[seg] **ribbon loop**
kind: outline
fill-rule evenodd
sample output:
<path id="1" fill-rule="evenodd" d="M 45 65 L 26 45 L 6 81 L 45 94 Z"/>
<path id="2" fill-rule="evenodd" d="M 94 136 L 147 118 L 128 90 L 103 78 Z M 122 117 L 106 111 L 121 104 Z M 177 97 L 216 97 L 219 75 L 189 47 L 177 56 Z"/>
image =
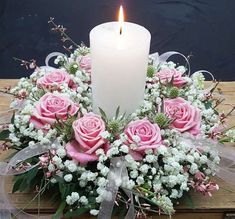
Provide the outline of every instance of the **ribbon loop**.
<path id="1" fill-rule="evenodd" d="M 5 177 L 15 175 L 21 174 L 26 172 L 37 166 L 39 164 L 32 165 L 18 171 L 15 171 L 15 167 L 21 162 L 25 161 L 28 159 L 45 153 L 48 152 L 48 147 L 44 146 L 39 143 L 38 143 L 33 146 L 29 146 L 20 151 L 13 156 L 8 163 L 6 162 L 0 162 L 0 218 L 3 219 L 11 219 L 13 214 L 15 218 L 20 219 L 31 218 L 35 218 L 35 216 L 31 215 L 28 214 L 20 210 L 18 210 L 11 204 L 8 196 L 6 191 L 5 190 Z M 36 216 L 37 218 L 44 219 L 48 219 L 51 217 L 49 216 Z"/>
<path id="2" fill-rule="evenodd" d="M 108 175 L 108 183 L 106 187 L 106 191 L 105 194 L 106 194 L 100 206 L 100 210 L 99 212 L 98 219 L 109 219 L 111 218 L 114 205 L 117 193 L 123 182 L 124 181 L 128 180 L 128 174 L 126 166 L 123 157 L 116 157 L 111 159 L 110 170 L 110 171 Z M 135 215 L 133 201 L 133 197 L 132 193 L 124 188 L 122 188 L 123 190 L 127 195 L 131 202 L 130 203 L 128 211 L 125 217 L 125 219 L 131 219 L 135 218 Z"/>
<path id="3" fill-rule="evenodd" d="M 219 155 L 220 159 L 220 163 L 216 166 L 212 166 L 212 164 L 210 161 L 209 164 L 214 170 L 215 168 L 216 174 L 215 172 L 216 176 L 228 183 L 235 185 L 235 148 L 231 146 L 226 145 L 222 145 L 222 144 L 214 140 L 206 138 L 197 137 L 197 138 L 188 134 L 184 134 L 179 140 L 180 142 L 184 142 L 188 144 L 191 148 L 195 148 L 195 150 L 199 147 L 201 148 L 206 147 L 210 148 L 211 151 L 213 151 Z"/>
<path id="4" fill-rule="evenodd" d="M 157 53 L 150 54 L 150 56 L 153 60 L 155 66 L 156 64 L 156 66 L 165 62 L 172 56 L 175 55 L 179 55 L 184 58 L 187 64 L 188 68 L 188 75 L 189 77 L 191 73 L 189 72 L 191 71 L 190 68 L 190 64 L 186 56 L 185 57 L 182 53 L 175 51 L 168 51 L 170 52 L 166 52 L 160 55 L 156 52 Z"/>
<path id="5" fill-rule="evenodd" d="M 62 56 L 64 56 L 64 54 L 59 52 L 53 52 L 49 54 L 48 54 L 45 60 L 45 64 L 48 68 L 49 66 L 49 62 L 51 58 L 61 55 Z"/>

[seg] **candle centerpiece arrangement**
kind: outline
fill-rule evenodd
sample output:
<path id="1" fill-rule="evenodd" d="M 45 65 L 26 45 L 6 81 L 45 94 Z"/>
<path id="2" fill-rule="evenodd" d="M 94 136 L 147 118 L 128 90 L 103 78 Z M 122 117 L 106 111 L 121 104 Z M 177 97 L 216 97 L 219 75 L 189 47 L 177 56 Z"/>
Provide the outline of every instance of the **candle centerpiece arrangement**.
<path id="1" fill-rule="evenodd" d="M 166 60 L 178 52 L 169 52 L 159 56 L 155 54 L 148 56 L 151 36 L 148 30 L 136 24 L 125 22 L 121 16 L 121 23 L 115 22 L 106 23 L 96 26 L 90 33 L 90 48 L 83 45 L 77 47 L 69 56 L 61 54 L 55 59 L 56 68 L 48 66 L 49 59 L 53 54 L 48 56 L 46 60 L 47 66 L 37 67 L 29 78 L 22 78 L 15 87 L 0 92 L 14 97 L 8 110 L 0 119 L 5 121 L 0 134 L 1 145 L 3 149 L 13 149 L 14 155 L 6 162 L 0 162 L 0 207 L 0 214 L 7 218 L 12 215 L 24 217 L 24 211 L 14 208 L 4 189 L 4 179 L 15 174 L 13 192 L 29 190 L 35 191 L 35 198 L 49 192 L 53 193 L 58 205 L 54 218 L 79 216 L 88 213 L 102 219 L 109 219 L 114 214 L 120 213 L 128 218 L 145 217 L 161 214 L 173 215 L 175 211 L 173 206 L 183 195 L 193 190 L 205 196 L 211 196 L 219 187 L 210 176 L 216 176 L 235 182 L 234 173 L 226 166 L 220 164 L 220 159 L 226 159 L 226 164 L 233 161 L 229 155 L 234 154 L 233 150 L 220 144 L 235 140 L 235 130 L 223 130 L 227 115 L 218 111 L 219 95 L 215 95 L 217 82 L 212 83 L 209 88 L 205 88 L 205 79 L 201 70 L 190 75 L 189 68 Z M 60 31 L 60 27 L 51 18 L 50 22 Z M 12 109 L 12 117 L 7 116 Z"/>

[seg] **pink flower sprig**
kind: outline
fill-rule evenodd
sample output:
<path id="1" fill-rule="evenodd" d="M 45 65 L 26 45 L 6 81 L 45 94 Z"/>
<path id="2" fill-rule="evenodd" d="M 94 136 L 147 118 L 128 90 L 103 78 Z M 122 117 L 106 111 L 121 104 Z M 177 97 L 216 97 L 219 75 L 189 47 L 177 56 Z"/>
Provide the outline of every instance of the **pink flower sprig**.
<path id="1" fill-rule="evenodd" d="M 195 179 L 191 181 L 190 182 L 189 184 L 195 191 L 200 193 L 204 195 L 204 196 L 208 196 L 210 197 L 212 196 L 212 192 L 217 191 L 219 188 L 218 184 L 214 183 L 215 182 L 208 181 L 208 180 L 204 174 L 204 173 L 201 172 L 199 170 L 194 176 Z"/>
<path id="2" fill-rule="evenodd" d="M 15 57 L 12 58 L 16 61 L 20 61 L 21 62 L 21 66 L 24 66 L 27 70 L 30 69 L 34 69 L 38 68 L 37 63 L 36 65 L 36 60 L 34 59 L 28 60 L 30 61 L 25 60 Z"/>
<path id="3" fill-rule="evenodd" d="M 48 22 L 48 23 L 53 25 L 53 28 L 50 29 L 55 32 L 60 34 L 61 38 L 62 43 L 63 42 L 67 42 L 67 41 L 71 43 L 72 45 L 68 46 L 70 47 L 63 46 L 67 51 L 71 53 L 71 51 L 73 48 L 74 45 L 76 48 L 80 46 L 76 43 L 76 42 L 72 40 L 70 36 L 66 33 L 66 29 L 65 27 L 61 25 L 57 25 L 54 21 L 54 18 L 52 17 L 51 16 Z"/>

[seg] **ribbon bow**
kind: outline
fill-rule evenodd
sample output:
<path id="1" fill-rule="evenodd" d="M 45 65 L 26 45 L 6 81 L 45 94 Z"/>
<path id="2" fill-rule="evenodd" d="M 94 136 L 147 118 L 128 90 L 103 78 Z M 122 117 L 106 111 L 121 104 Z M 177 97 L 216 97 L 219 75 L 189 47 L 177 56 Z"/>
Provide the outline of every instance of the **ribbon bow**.
<path id="1" fill-rule="evenodd" d="M 131 219 L 135 218 L 135 213 L 133 201 L 133 197 L 132 192 L 126 189 L 121 187 L 129 179 L 127 170 L 124 159 L 123 157 L 116 157 L 111 159 L 110 170 L 110 171 L 108 175 L 108 183 L 106 187 L 106 193 L 109 194 L 106 198 L 105 196 L 100 206 L 100 210 L 99 212 L 98 219 L 109 219 L 111 218 L 114 205 L 117 193 L 120 187 L 121 188 L 122 188 L 130 200 L 129 208 L 127 213 L 125 217 L 125 219 Z"/>

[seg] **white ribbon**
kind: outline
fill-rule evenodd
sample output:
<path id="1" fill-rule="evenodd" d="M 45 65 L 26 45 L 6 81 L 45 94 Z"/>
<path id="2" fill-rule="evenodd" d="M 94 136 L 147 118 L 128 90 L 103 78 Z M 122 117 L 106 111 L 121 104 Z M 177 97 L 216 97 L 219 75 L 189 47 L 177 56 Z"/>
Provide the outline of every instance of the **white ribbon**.
<path id="1" fill-rule="evenodd" d="M 53 53 L 48 54 L 45 60 L 45 64 L 48 68 L 49 66 L 49 62 L 51 58 L 59 56 L 59 55 L 64 56 L 64 54 L 59 52 L 51 52 Z"/>
<path id="2" fill-rule="evenodd" d="M 164 53 L 159 56 L 158 52 L 151 54 L 150 53 L 150 58 L 152 58 L 155 66 L 157 66 L 167 61 L 171 56 L 175 55 L 179 55 L 184 58 L 188 66 L 188 77 L 190 74 L 190 64 L 186 56 L 185 57 L 182 53 L 175 51 L 170 51 L 165 53 Z"/>
<path id="3" fill-rule="evenodd" d="M 220 178 L 226 182 L 228 182 L 234 185 L 235 185 L 235 148 L 228 145 L 224 145 L 220 143 L 217 141 L 207 138 L 205 138 L 195 137 L 189 134 L 184 134 L 183 136 L 179 138 L 179 142 L 183 142 L 187 143 L 190 147 L 195 148 L 196 151 L 198 147 L 199 148 L 203 148 L 202 149 L 206 147 L 210 148 L 211 151 L 213 151 L 218 154 L 220 158 L 220 162 L 219 165 L 217 165 L 212 168 L 216 170 L 216 176 Z M 212 162 L 209 162 L 209 166 L 212 165 Z"/>
<path id="4" fill-rule="evenodd" d="M 108 182 L 107 186 L 106 187 L 106 191 L 107 197 L 105 197 L 100 206 L 99 215 L 98 214 L 98 219 L 109 219 L 111 218 L 117 193 L 122 184 L 126 184 L 124 183 L 128 181 L 128 174 L 126 166 L 123 158 L 121 157 L 116 157 L 111 159 L 110 167 L 110 171 L 107 178 Z M 122 188 L 128 197 L 130 201 L 129 208 L 127 213 L 125 217 L 125 219 L 134 219 L 135 217 L 135 213 L 132 192 L 124 188 Z"/>
<path id="5" fill-rule="evenodd" d="M 8 176 L 16 175 L 24 173 L 39 165 L 38 164 L 31 166 L 29 166 L 19 171 L 14 170 L 18 164 L 28 159 L 45 153 L 48 152 L 48 148 L 38 143 L 33 146 L 29 146 L 19 152 L 11 158 L 9 162 L 0 162 L 0 219 L 11 219 L 13 214 L 15 217 L 13 218 L 22 219 L 29 218 L 34 218 L 36 217 L 42 219 L 48 219 L 52 216 L 40 216 L 40 217 L 27 214 L 24 212 L 13 207 L 9 200 L 9 198 L 6 191 L 5 190 L 5 177 Z"/>
<path id="6" fill-rule="evenodd" d="M 188 68 L 188 73 L 187 75 L 189 76 L 200 72 L 201 73 L 206 73 L 210 75 L 212 79 L 213 82 L 215 79 L 212 73 L 206 70 L 199 70 L 191 74 L 191 69 L 189 61 L 187 57 L 181 53 L 176 51 L 170 51 L 165 53 L 164 53 L 160 55 L 159 54 L 158 52 L 157 52 L 150 54 L 150 57 L 153 61 L 153 65 L 157 66 L 164 63 L 165 62 L 172 56 L 175 55 L 179 55 L 184 58 L 187 64 Z"/>

